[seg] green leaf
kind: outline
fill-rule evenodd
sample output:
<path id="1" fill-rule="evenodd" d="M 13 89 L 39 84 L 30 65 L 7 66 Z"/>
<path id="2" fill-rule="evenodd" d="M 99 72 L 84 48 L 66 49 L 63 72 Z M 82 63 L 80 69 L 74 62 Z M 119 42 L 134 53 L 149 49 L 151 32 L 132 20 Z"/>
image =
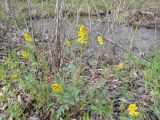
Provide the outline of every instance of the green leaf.
<path id="1" fill-rule="evenodd" d="M 57 110 L 56 113 L 56 117 L 57 119 L 61 117 L 64 113 L 65 112 L 64 108 L 61 108 Z"/>
<path id="2" fill-rule="evenodd" d="M 1 89 L 4 91 L 2 92 L 7 93 L 9 89 L 11 86 L 11 84 L 9 83 Z"/>
<path id="3" fill-rule="evenodd" d="M 131 119 L 125 116 L 121 116 L 120 119 L 121 120 L 129 120 Z"/>
<path id="4" fill-rule="evenodd" d="M 4 67 L 0 66 L 0 80 L 5 81 L 6 79 L 6 71 L 2 68 Z"/>
<path id="5" fill-rule="evenodd" d="M 4 115 L 2 114 L 0 114 L 0 120 L 6 120 Z"/>
<path id="6" fill-rule="evenodd" d="M 31 52 L 35 52 L 36 51 L 36 47 L 33 45 L 34 44 L 27 41 L 25 43 L 25 48 Z"/>
<path id="7" fill-rule="evenodd" d="M 7 111 L 10 115 L 11 116 L 15 118 L 16 119 L 17 119 L 21 116 L 22 112 L 21 106 L 20 105 L 16 103 L 17 104 L 14 103 L 12 104 L 10 104 L 7 110 Z"/>
<path id="8" fill-rule="evenodd" d="M 12 50 L 11 53 L 12 58 L 14 61 L 18 61 L 19 59 L 16 51 L 14 50 Z"/>

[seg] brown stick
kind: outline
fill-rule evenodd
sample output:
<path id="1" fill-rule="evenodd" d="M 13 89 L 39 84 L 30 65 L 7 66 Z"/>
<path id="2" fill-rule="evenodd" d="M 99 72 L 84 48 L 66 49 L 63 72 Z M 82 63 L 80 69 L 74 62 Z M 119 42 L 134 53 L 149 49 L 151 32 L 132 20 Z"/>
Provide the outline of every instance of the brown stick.
<path id="1" fill-rule="evenodd" d="M 60 67 L 61 55 L 61 48 L 60 33 L 60 21 L 61 23 L 60 17 L 60 13 L 61 15 L 60 10 L 60 5 L 61 1 L 57 0 L 56 7 L 56 21 L 55 36 L 55 45 L 56 45 L 54 53 L 55 57 L 54 58 L 54 66 L 56 69 L 56 71 L 58 71 Z"/>

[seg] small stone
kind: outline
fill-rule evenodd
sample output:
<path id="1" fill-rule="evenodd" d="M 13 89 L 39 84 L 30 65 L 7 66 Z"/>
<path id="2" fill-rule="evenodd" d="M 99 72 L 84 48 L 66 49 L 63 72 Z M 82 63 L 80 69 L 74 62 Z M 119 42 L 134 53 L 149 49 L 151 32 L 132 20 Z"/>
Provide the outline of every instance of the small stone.
<path id="1" fill-rule="evenodd" d="M 144 93 L 144 87 L 140 87 L 139 86 L 138 91 L 140 94 Z"/>
<path id="2" fill-rule="evenodd" d="M 28 120 L 41 120 L 37 117 L 33 116 L 28 118 L 30 119 Z"/>

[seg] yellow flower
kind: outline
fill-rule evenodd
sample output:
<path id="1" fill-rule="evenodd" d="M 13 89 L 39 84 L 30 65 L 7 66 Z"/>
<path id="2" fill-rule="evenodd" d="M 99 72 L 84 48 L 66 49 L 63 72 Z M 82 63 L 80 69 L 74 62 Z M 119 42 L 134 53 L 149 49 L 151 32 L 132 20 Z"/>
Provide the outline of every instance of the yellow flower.
<path id="1" fill-rule="evenodd" d="M 135 116 L 137 116 L 141 113 L 137 112 L 138 108 L 136 105 L 137 104 L 130 104 L 128 108 L 129 114 L 129 115 L 137 117 Z"/>
<path id="2" fill-rule="evenodd" d="M 25 40 L 29 42 L 32 42 L 32 37 L 27 33 L 25 33 L 24 36 Z"/>
<path id="3" fill-rule="evenodd" d="M 83 44 L 87 44 L 87 31 L 85 26 L 83 25 L 81 25 L 79 29 L 78 36 L 78 42 L 83 45 Z"/>
<path id="4" fill-rule="evenodd" d="M 63 88 L 59 85 L 56 83 L 52 84 L 51 83 L 51 87 L 54 92 L 59 93 L 63 92 Z"/>
<path id="5" fill-rule="evenodd" d="M 98 36 L 98 40 L 97 38 L 99 45 L 103 45 L 104 44 L 104 40 L 103 40 L 102 36 Z"/>
<path id="6" fill-rule="evenodd" d="M 18 76 L 17 75 L 13 75 L 12 78 L 12 80 L 16 82 L 17 80 L 18 82 Z"/>
<path id="7" fill-rule="evenodd" d="M 22 51 L 21 54 L 22 58 L 27 58 L 28 54 L 28 52 L 26 51 Z"/>
<path id="8" fill-rule="evenodd" d="M 118 68 L 123 69 L 125 66 L 125 64 L 121 63 L 117 65 Z"/>
<path id="9" fill-rule="evenodd" d="M 69 40 L 70 39 L 66 40 L 66 45 L 69 46 L 71 45 L 71 41 Z"/>

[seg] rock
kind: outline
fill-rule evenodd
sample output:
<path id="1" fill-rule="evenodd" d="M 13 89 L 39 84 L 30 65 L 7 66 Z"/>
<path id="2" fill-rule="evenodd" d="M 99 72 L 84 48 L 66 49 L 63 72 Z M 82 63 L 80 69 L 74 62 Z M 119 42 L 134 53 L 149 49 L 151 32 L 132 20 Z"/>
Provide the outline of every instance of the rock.
<path id="1" fill-rule="evenodd" d="M 139 87 L 137 91 L 138 91 L 139 95 L 140 94 L 144 93 L 144 87 Z"/>
<path id="2" fill-rule="evenodd" d="M 40 120 L 40 118 L 33 116 L 28 118 L 30 119 L 28 120 Z"/>

